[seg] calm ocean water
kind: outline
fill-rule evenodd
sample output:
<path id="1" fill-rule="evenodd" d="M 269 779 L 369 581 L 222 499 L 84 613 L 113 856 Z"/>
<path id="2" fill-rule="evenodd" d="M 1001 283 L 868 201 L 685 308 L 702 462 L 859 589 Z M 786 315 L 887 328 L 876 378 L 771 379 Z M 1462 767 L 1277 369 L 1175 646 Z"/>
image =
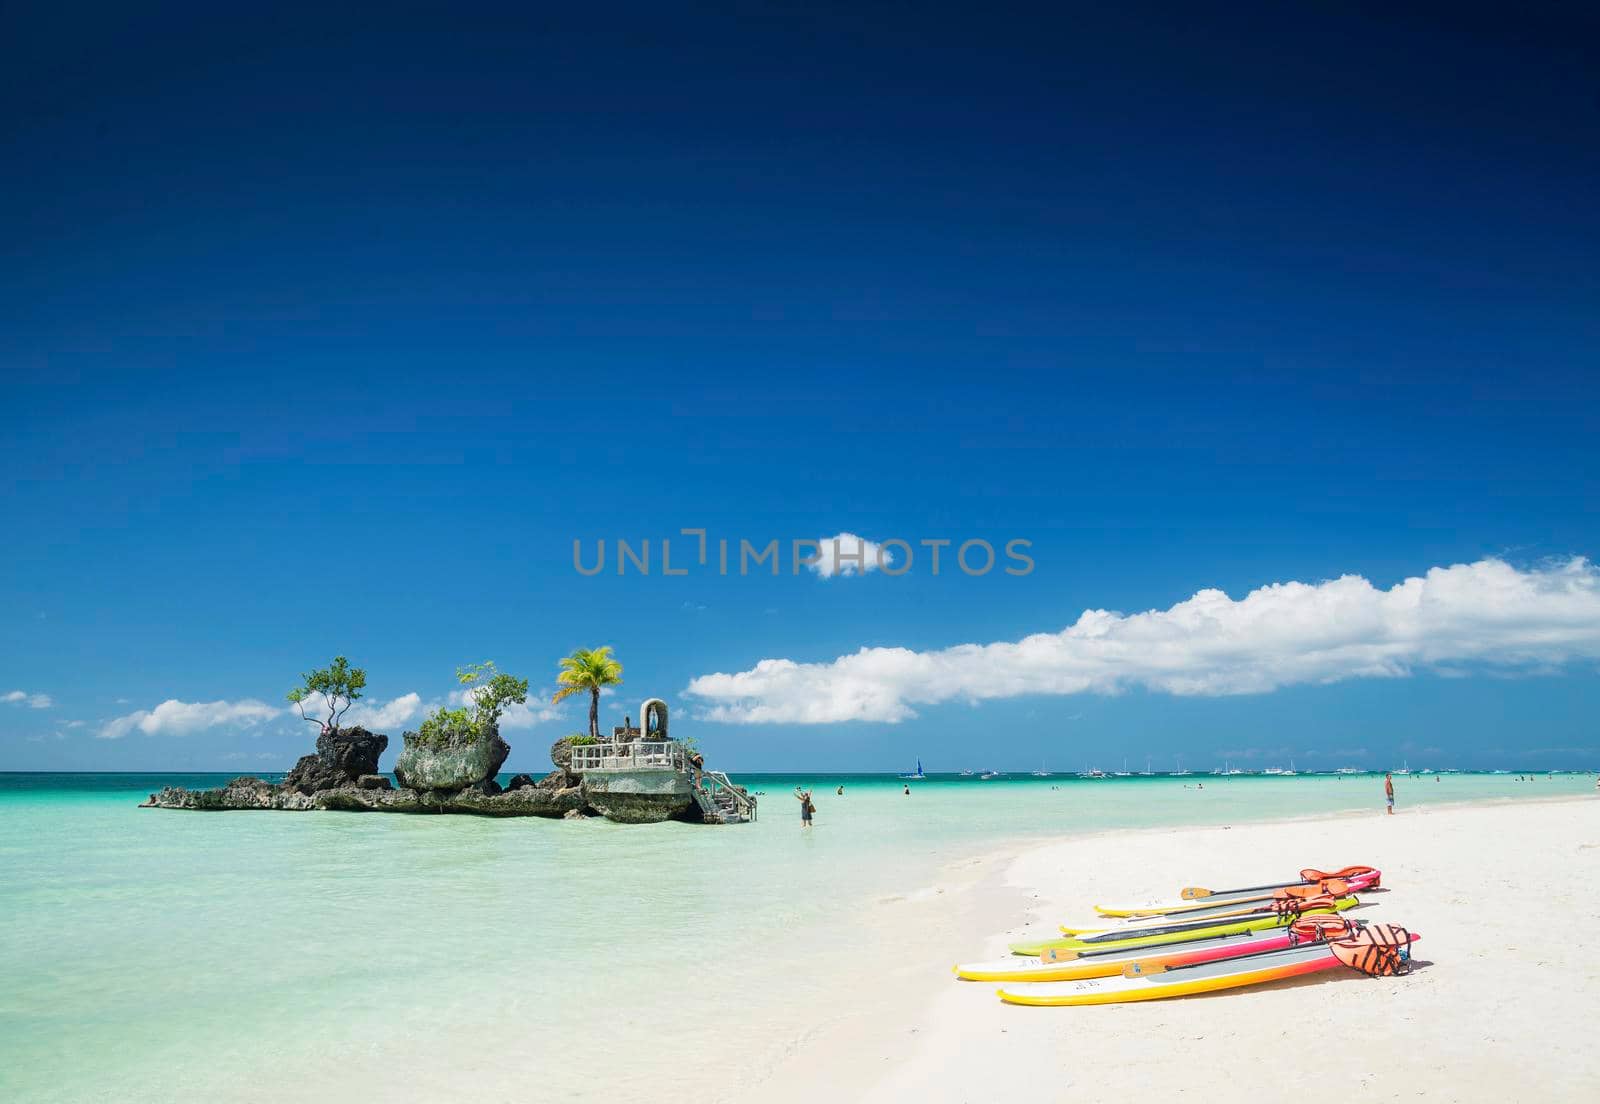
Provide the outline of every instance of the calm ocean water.
<path id="1" fill-rule="evenodd" d="M 714 1041 L 716 1022 L 761 994 L 800 1004 L 838 1000 L 836 977 L 817 965 L 850 951 L 864 902 L 926 890 L 942 865 L 1018 839 L 1115 828 L 1227 823 L 1382 806 L 1382 776 L 993 779 L 935 777 L 909 785 L 884 775 L 746 775 L 738 780 L 766 794 L 758 824 L 723 827 L 356 814 L 202 813 L 136 809 L 143 796 L 165 784 L 219 785 L 228 774 L 0 774 L 0 1100 L 274 1099 L 321 1083 L 364 1098 L 383 1097 L 378 1083 L 402 1083 L 416 1097 L 469 1095 L 472 1068 L 518 1066 L 555 1098 L 595 1087 L 595 1065 L 581 1053 L 634 1051 L 689 1034 L 703 1050 Z M 1594 775 L 1457 775 L 1397 778 L 1400 809 L 1431 803 L 1593 793 Z M 794 785 L 816 788 L 817 826 L 801 832 Z M 1329 867 L 1367 859 L 1334 849 L 1304 861 Z M 1191 875 L 1171 870 L 1151 891 L 1167 893 Z M 604 1076 L 626 1094 L 626 1063 Z"/>

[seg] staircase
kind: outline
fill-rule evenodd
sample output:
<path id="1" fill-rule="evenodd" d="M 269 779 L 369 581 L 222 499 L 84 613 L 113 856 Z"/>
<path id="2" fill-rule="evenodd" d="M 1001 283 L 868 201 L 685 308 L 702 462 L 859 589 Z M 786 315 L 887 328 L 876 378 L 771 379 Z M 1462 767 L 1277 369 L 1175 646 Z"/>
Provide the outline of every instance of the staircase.
<path id="1" fill-rule="evenodd" d="M 703 775 L 703 786 L 693 791 L 695 799 L 706 823 L 725 824 L 746 823 L 756 819 L 756 800 L 742 788 L 734 785 L 725 773 L 717 771 L 705 771 Z"/>

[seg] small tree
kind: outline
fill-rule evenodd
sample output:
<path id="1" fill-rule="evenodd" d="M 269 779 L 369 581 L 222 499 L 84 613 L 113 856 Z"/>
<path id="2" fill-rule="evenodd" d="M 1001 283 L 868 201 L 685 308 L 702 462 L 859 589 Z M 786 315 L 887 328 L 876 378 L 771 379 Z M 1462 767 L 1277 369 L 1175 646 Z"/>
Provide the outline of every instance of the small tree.
<path id="1" fill-rule="evenodd" d="M 589 735 L 599 737 L 598 714 L 599 699 L 602 688 L 621 684 L 623 668 L 612 656 L 611 646 L 604 646 L 597 649 L 579 649 L 560 660 L 560 671 L 557 679 L 560 689 L 551 699 L 553 704 L 579 692 L 587 691 L 591 697 L 589 715 Z"/>
<path id="2" fill-rule="evenodd" d="M 441 707 L 424 719 L 417 732 L 425 743 L 436 746 L 443 743 L 452 733 L 461 733 L 476 738 L 496 726 L 505 709 L 511 704 L 525 704 L 530 682 L 498 671 L 494 663 L 490 661 L 457 669 L 458 683 L 465 687 L 464 696 L 469 707 L 450 709 Z"/>
<path id="3" fill-rule="evenodd" d="M 296 705 L 303 719 L 310 723 L 319 724 L 323 732 L 336 731 L 344 714 L 355 701 L 360 699 L 366 684 L 366 673 L 364 669 L 351 667 L 345 656 L 337 656 L 329 667 L 315 670 L 302 676 L 303 684 L 287 693 L 287 700 Z M 316 696 L 320 694 L 327 717 L 320 718 L 306 714 L 306 703 Z"/>
<path id="4" fill-rule="evenodd" d="M 507 705 L 526 703 L 529 685 L 528 678 L 519 679 L 509 674 L 498 672 L 493 660 L 459 669 L 457 673 L 458 683 L 467 688 L 466 695 L 473 705 L 473 728 L 480 733 L 496 725 Z"/>

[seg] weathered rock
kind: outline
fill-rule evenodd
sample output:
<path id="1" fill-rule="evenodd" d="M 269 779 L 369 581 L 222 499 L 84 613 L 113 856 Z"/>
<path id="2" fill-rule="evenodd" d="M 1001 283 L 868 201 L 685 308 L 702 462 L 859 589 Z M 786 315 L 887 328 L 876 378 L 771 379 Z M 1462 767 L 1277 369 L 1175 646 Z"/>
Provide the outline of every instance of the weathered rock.
<path id="1" fill-rule="evenodd" d="M 283 785 L 288 789 L 305 794 L 356 782 L 364 775 L 375 775 L 378 770 L 378 762 L 389 741 L 387 735 L 374 733 L 357 726 L 323 733 L 317 738 L 315 754 L 301 757 L 285 778 Z"/>
<path id="2" fill-rule="evenodd" d="M 570 772 L 574 737 L 569 736 L 559 739 L 552 745 L 550 753 L 551 759 L 555 767 L 563 772 Z"/>
<path id="3" fill-rule="evenodd" d="M 586 803 L 608 819 L 622 823 L 651 823 L 683 818 L 696 811 L 693 797 L 686 792 L 645 792 L 622 790 L 616 788 L 602 789 L 593 785 L 588 778 L 581 788 Z"/>
<path id="4" fill-rule="evenodd" d="M 155 807 L 214 811 L 240 809 L 269 809 L 279 807 L 280 787 L 254 776 L 242 776 L 231 780 L 223 788 L 191 791 L 183 787 L 166 787 L 150 796 L 144 807 Z"/>
<path id="5" fill-rule="evenodd" d="M 523 786 L 532 786 L 536 784 L 536 780 L 529 775 L 524 773 L 520 773 L 512 776 L 506 785 L 504 790 L 509 791 L 517 789 Z"/>
<path id="6" fill-rule="evenodd" d="M 634 769 L 622 771 L 588 771 L 583 776 L 582 787 L 587 803 L 608 819 L 625 823 L 650 823 L 689 816 L 697 809 L 690 779 L 684 773 L 663 767 Z"/>
<path id="7" fill-rule="evenodd" d="M 494 795 L 487 795 L 468 788 L 443 800 L 444 811 L 491 816 L 530 816 L 559 817 L 570 811 L 581 809 L 585 803 L 582 793 L 578 788 L 557 791 L 533 787 L 524 787 Z"/>
<path id="8" fill-rule="evenodd" d="M 581 787 L 558 788 L 541 785 L 526 785 L 504 792 L 492 780 L 451 791 L 393 788 L 385 776 L 367 775 L 355 782 L 316 791 L 309 795 L 250 776 L 236 778 L 220 789 L 191 791 L 181 787 L 168 787 L 150 796 L 142 807 L 200 810 L 276 809 L 290 811 L 327 810 L 360 812 L 445 813 L 503 817 L 558 817 L 581 814 L 587 807 Z"/>
<path id="9" fill-rule="evenodd" d="M 349 787 L 320 791 L 313 797 L 314 807 L 328 810 L 416 813 L 446 813 L 501 817 L 538 817 L 555 818 L 584 809 L 582 790 L 553 791 L 529 786 L 499 793 L 487 793 L 475 786 L 455 791 L 419 791 L 408 789 L 378 791 Z"/>
<path id="10" fill-rule="evenodd" d="M 511 750 L 499 736 L 497 728 L 483 733 L 449 732 L 432 741 L 426 741 L 416 732 L 404 732 L 404 747 L 395 765 L 394 775 L 403 787 L 418 790 L 455 791 L 494 778 Z"/>

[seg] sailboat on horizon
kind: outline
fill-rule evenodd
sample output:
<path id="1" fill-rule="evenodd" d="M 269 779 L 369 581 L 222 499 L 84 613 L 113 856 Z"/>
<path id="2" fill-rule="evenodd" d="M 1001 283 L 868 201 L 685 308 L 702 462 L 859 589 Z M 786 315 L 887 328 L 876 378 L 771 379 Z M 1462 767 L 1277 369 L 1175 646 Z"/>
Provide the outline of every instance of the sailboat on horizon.
<path id="1" fill-rule="evenodd" d="M 914 773 L 901 773 L 896 777 L 906 780 L 922 780 L 926 777 L 919 757 L 916 761 L 916 768 Z"/>

